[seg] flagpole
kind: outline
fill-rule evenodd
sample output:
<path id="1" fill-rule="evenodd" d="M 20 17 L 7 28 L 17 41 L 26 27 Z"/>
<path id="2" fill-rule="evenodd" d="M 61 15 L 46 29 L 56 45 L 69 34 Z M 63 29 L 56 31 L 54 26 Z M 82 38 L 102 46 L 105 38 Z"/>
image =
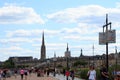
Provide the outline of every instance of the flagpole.
<path id="1" fill-rule="evenodd" d="M 94 43 L 92 48 L 93 50 L 93 66 L 94 64 Z"/>

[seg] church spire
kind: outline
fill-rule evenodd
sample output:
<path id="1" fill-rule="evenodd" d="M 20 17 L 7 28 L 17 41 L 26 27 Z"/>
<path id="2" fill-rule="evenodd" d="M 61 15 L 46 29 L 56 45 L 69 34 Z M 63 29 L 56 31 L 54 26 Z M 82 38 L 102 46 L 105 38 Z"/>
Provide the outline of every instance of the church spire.
<path id="1" fill-rule="evenodd" d="M 67 42 L 67 47 L 65 53 L 65 57 L 71 57 L 71 54 L 69 50 L 68 44 Z"/>
<path id="2" fill-rule="evenodd" d="M 42 39 L 42 45 L 45 45 L 44 36 L 44 32 L 43 30 Z"/>
<path id="3" fill-rule="evenodd" d="M 46 59 L 46 50 L 44 38 L 44 30 L 42 35 L 42 39 L 41 52 L 41 57 L 42 61 L 44 59 Z"/>
<path id="4" fill-rule="evenodd" d="M 81 52 L 80 57 L 84 56 L 83 55 L 83 52 L 81 48 Z"/>
<path id="5" fill-rule="evenodd" d="M 56 53 L 54 51 L 54 58 L 56 58 Z"/>
<path id="6" fill-rule="evenodd" d="M 68 44 L 67 42 L 67 50 L 65 51 L 69 51 Z"/>

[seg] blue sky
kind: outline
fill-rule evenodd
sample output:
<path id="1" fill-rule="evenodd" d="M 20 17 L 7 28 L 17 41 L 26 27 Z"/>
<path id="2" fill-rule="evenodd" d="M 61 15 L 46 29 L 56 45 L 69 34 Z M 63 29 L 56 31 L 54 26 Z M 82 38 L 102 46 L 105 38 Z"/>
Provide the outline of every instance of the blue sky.
<path id="1" fill-rule="evenodd" d="M 54 56 L 54 52 L 57 54 L 55 55 L 60 57 L 63 56 L 66 49 L 67 43 L 69 44 L 69 48 L 71 52 L 71 56 L 75 57 L 80 55 L 80 50 L 83 49 L 83 54 L 86 55 L 93 55 L 93 51 L 92 49 L 93 43 L 95 48 L 94 51 L 95 55 L 100 55 L 104 53 L 105 53 L 105 45 L 99 45 L 98 37 L 98 33 L 102 31 L 102 27 L 105 23 L 105 17 L 107 12 L 108 14 L 110 23 L 111 21 L 112 23 L 112 29 L 116 29 L 116 43 L 109 44 L 109 53 L 114 53 L 115 51 L 115 46 L 117 46 L 119 52 L 120 48 L 120 37 L 117 35 L 120 35 L 120 0 L 98 0 L 100 1 L 91 0 L 49 0 L 51 1 L 45 0 L 0 0 L 0 36 L 0 57 L 1 57 L 0 61 L 3 61 L 7 59 L 12 56 L 32 56 L 39 59 L 40 57 L 41 40 L 42 36 L 42 32 L 44 31 L 45 35 L 45 41 L 47 52 L 45 57 L 50 58 Z"/>

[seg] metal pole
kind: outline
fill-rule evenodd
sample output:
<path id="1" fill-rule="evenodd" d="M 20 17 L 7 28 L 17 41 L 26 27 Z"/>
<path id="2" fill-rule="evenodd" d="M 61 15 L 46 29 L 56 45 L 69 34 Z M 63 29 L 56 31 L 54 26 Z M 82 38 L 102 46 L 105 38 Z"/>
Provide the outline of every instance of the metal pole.
<path id="1" fill-rule="evenodd" d="M 55 76 L 55 60 L 54 62 L 54 78 Z"/>
<path id="2" fill-rule="evenodd" d="M 104 32 L 104 27 L 106 27 L 105 35 L 106 34 L 105 36 L 106 36 L 106 67 L 108 72 L 108 68 L 109 68 L 109 62 L 108 62 L 108 25 L 110 25 L 110 27 L 111 27 L 111 22 L 110 23 L 108 23 L 108 14 L 106 14 L 106 24 L 103 26 L 103 32 Z M 111 28 L 110 28 L 111 29 Z"/>
<path id="3" fill-rule="evenodd" d="M 69 70 L 68 63 L 68 56 L 67 59 L 67 72 Z M 66 74 L 66 80 L 68 80 L 68 76 Z"/>
<path id="4" fill-rule="evenodd" d="M 108 40 L 107 42 L 108 34 L 108 14 L 106 14 L 106 62 L 107 72 L 109 67 L 108 58 Z"/>
<path id="5" fill-rule="evenodd" d="M 118 58 L 117 51 L 117 47 L 115 45 L 115 54 L 116 58 L 115 56 L 116 60 L 116 71 L 117 69 L 117 56 Z"/>
<path id="6" fill-rule="evenodd" d="M 108 43 L 106 43 L 106 67 L 108 72 L 109 65 L 107 64 L 109 64 L 108 59 Z"/>
<path id="7" fill-rule="evenodd" d="M 93 46 L 93 67 L 95 63 L 94 62 L 94 43 Z"/>

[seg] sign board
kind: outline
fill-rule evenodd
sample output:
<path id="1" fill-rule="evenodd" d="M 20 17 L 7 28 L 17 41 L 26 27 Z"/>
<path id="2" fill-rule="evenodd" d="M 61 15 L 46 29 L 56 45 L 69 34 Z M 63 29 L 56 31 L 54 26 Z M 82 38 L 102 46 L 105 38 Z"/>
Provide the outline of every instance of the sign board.
<path id="1" fill-rule="evenodd" d="M 108 43 L 115 43 L 116 41 L 116 30 L 109 30 L 108 33 L 107 39 Z"/>
<path id="2" fill-rule="evenodd" d="M 115 43 L 116 41 L 116 30 L 110 30 L 107 32 L 103 32 L 105 33 L 101 32 L 99 34 L 99 44 L 101 45 L 105 45 L 107 43 L 105 42 L 111 43 Z"/>
<path id="3" fill-rule="evenodd" d="M 106 43 L 105 33 L 101 32 L 99 34 L 99 44 L 101 45 L 105 45 Z"/>

